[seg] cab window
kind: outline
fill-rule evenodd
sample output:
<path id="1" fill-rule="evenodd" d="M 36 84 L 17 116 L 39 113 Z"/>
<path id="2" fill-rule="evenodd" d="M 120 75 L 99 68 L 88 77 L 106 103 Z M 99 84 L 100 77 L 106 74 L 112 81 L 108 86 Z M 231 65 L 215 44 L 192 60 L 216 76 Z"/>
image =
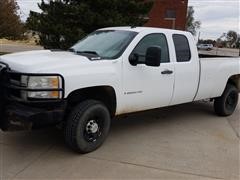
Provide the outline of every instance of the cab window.
<path id="1" fill-rule="evenodd" d="M 178 34 L 174 34 L 173 37 L 173 39 L 175 47 L 177 62 L 187 62 L 191 60 L 191 53 L 189 43 L 187 38 L 186 37 L 186 36 Z"/>
<path id="2" fill-rule="evenodd" d="M 140 63 L 141 62 L 145 62 L 145 58 L 146 52 L 148 48 L 154 46 L 158 46 L 160 47 L 162 51 L 161 58 L 161 63 L 166 63 L 170 62 L 169 55 L 169 51 L 168 47 L 167 40 L 164 34 L 160 34 L 160 33 L 158 34 L 151 34 L 144 37 L 138 44 L 133 51 L 132 54 L 138 54 Z"/>

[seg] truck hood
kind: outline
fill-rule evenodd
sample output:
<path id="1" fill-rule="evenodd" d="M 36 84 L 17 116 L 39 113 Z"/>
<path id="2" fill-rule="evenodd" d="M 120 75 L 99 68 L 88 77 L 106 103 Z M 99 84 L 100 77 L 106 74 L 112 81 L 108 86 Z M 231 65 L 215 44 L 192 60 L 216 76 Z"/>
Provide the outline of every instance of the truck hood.
<path id="1" fill-rule="evenodd" d="M 48 72 L 55 73 L 63 68 L 68 69 L 72 67 L 85 67 L 90 65 L 94 63 L 94 61 L 91 61 L 86 57 L 79 55 L 74 54 L 73 52 L 61 51 L 39 50 L 41 51 L 32 51 L 17 53 L 10 54 L 2 56 L 0 56 L 0 61 L 1 61 L 8 64 L 12 70 L 20 72 L 31 73 L 37 73 L 41 72 L 48 73 Z"/>

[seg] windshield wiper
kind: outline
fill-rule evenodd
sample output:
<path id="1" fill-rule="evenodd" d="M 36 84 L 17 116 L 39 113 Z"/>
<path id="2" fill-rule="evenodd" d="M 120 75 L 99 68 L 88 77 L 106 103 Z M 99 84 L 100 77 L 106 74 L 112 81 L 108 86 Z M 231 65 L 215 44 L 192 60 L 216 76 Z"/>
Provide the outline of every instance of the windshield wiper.
<path id="1" fill-rule="evenodd" d="M 76 54 L 85 55 L 91 60 L 101 60 L 101 56 L 99 56 L 99 54 L 97 52 L 93 51 L 75 51 Z"/>
<path id="2" fill-rule="evenodd" d="M 77 54 L 92 54 L 100 57 L 98 53 L 95 51 L 76 51 Z"/>
<path id="3" fill-rule="evenodd" d="M 75 49 L 73 48 L 69 48 L 68 51 L 71 52 L 75 52 Z"/>
<path id="4" fill-rule="evenodd" d="M 73 48 L 71 48 L 67 50 L 70 52 L 73 52 L 77 54 L 85 56 L 91 60 L 100 60 L 103 58 L 100 56 L 99 55 L 96 51 L 77 51 Z"/>

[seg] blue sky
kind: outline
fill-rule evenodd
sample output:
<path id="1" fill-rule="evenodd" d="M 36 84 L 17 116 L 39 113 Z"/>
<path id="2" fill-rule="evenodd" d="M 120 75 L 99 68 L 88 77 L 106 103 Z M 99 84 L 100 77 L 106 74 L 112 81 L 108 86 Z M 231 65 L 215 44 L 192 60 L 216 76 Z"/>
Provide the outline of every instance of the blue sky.
<path id="1" fill-rule="evenodd" d="M 202 23 L 200 31 L 201 31 L 201 38 L 206 38 L 204 39 L 210 38 L 215 39 L 219 37 L 223 32 L 227 32 L 229 30 L 234 30 L 240 33 L 240 4 L 239 0 L 189 0 L 189 4 L 190 6 L 194 6 L 195 12 L 195 17 L 196 19 L 201 21 Z M 21 17 L 24 21 L 27 18 L 30 10 L 39 12 L 40 11 L 37 5 L 38 2 L 41 2 L 41 0 L 17 0 L 18 3 L 20 7 Z"/>

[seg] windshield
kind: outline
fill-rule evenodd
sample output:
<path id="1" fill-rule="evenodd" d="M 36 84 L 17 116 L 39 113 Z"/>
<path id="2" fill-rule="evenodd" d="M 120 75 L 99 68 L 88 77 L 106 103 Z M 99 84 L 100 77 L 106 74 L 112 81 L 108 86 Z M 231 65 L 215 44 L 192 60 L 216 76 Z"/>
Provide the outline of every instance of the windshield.
<path id="1" fill-rule="evenodd" d="M 137 34 L 137 32 L 128 31 L 112 30 L 100 30 L 92 33 L 85 38 L 80 41 L 76 44 L 69 50 L 71 50 L 82 55 L 82 54 L 87 56 L 87 54 L 93 55 L 100 58 L 105 59 L 114 59 L 118 58 L 122 54 L 133 39 Z"/>

